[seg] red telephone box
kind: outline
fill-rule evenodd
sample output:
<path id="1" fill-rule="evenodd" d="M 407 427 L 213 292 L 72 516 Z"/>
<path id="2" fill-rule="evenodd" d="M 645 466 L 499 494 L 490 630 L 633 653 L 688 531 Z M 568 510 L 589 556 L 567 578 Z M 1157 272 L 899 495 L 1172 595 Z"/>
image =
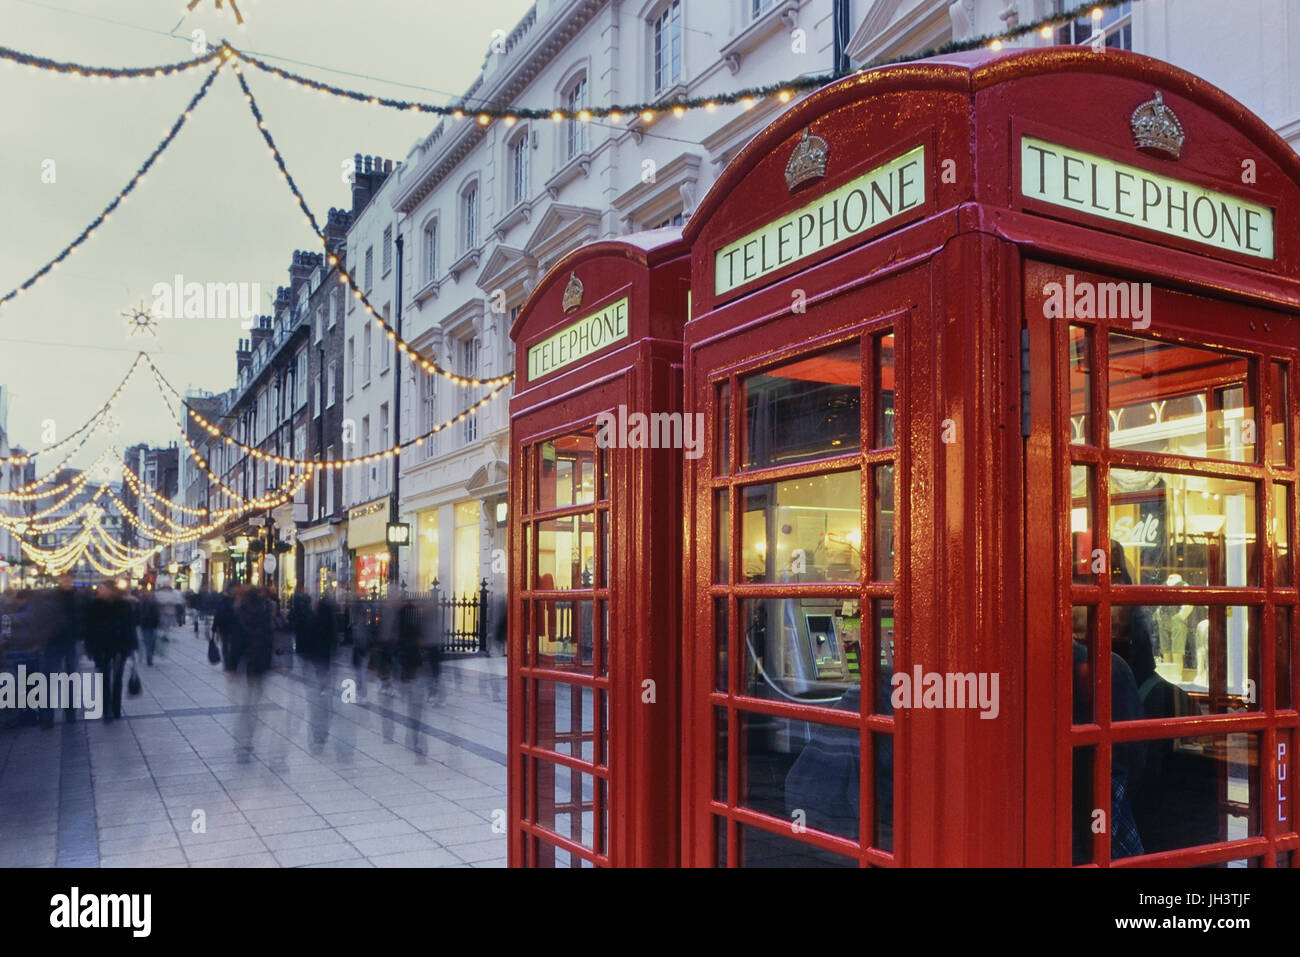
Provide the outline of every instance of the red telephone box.
<path id="1" fill-rule="evenodd" d="M 682 800 L 683 865 L 1285 865 L 1298 849 L 1294 789 L 1297 736 L 1296 400 L 1300 357 L 1300 160 L 1272 130 L 1219 90 L 1171 66 L 1133 54 L 1064 49 L 960 55 L 878 69 L 830 85 L 792 107 L 735 157 L 688 223 L 694 312 L 685 329 L 685 412 L 705 415 L 704 455 L 685 461 Z"/>
<path id="2" fill-rule="evenodd" d="M 669 441 L 674 421 L 681 427 L 681 330 L 687 313 L 689 260 L 677 230 L 660 230 L 583 247 L 556 264 L 528 298 L 510 332 L 516 347 L 516 389 L 511 405 L 509 688 L 510 862 L 512 866 L 668 866 L 678 864 L 678 795 L 681 478 L 682 443 Z"/>

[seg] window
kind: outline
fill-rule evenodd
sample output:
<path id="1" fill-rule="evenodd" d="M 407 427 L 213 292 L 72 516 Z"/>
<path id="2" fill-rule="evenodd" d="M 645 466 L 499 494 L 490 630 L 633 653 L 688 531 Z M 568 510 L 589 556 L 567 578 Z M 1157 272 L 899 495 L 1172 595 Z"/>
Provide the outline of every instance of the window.
<path id="1" fill-rule="evenodd" d="M 386 402 L 380 405 L 380 434 L 378 451 L 383 451 L 390 448 L 389 435 L 389 406 Z M 386 489 L 388 482 L 388 473 L 386 469 L 381 474 L 381 486 Z"/>
<path id="2" fill-rule="evenodd" d="M 387 274 L 392 267 L 393 245 L 393 229 L 390 224 L 384 231 L 382 245 L 382 273 Z"/>
<path id="3" fill-rule="evenodd" d="M 296 391 L 295 407 L 301 408 L 306 402 L 307 380 L 308 376 L 307 369 L 308 361 L 307 350 L 300 351 L 297 358 Z"/>
<path id="4" fill-rule="evenodd" d="M 353 395 L 355 388 L 356 356 L 355 341 L 355 337 L 349 337 L 347 348 L 347 359 L 346 357 L 347 368 L 346 372 L 347 378 L 347 392 L 348 396 Z"/>
<path id="5" fill-rule="evenodd" d="M 680 0 L 673 0 L 655 20 L 653 26 L 653 49 L 654 91 L 657 95 L 681 80 L 681 58 L 682 36 L 681 7 Z"/>
<path id="6" fill-rule="evenodd" d="M 325 513 L 332 513 L 334 509 L 334 475 L 335 471 L 333 468 L 325 470 L 325 501 L 323 511 Z M 334 446 L 332 445 L 327 448 L 327 461 L 333 461 L 335 456 Z"/>
<path id="7" fill-rule="evenodd" d="M 368 323 L 364 330 L 363 336 L 364 350 L 363 368 L 364 376 L 364 384 L 367 385 L 371 382 L 372 328 Z"/>
<path id="8" fill-rule="evenodd" d="M 467 189 L 462 196 L 462 244 L 464 252 L 476 248 L 478 240 L 478 231 L 477 227 L 478 211 L 477 183 Z"/>
<path id="9" fill-rule="evenodd" d="M 385 372 L 390 369 L 391 355 L 386 345 L 381 340 L 380 351 L 381 359 L 380 372 Z M 382 315 L 384 319 L 385 323 L 389 323 L 390 317 L 391 304 L 385 304 L 382 310 Z"/>
<path id="10" fill-rule="evenodd" d="M 419 430 L 422 435 L 429 432 L 436 423 L 436 377 L 429 375 L 423 375 L 419 377 L 420 407 Z M 434 443 L 437 435 L 431 435 L 426 438 L 424 445 L 424 457 L 428 459 L 433 453 Z"/>
<path id="11" fill-rule="evenodd" d="M 373 247 L 368 247 L 365 256 L 365 264 L 364 287 L 365 291 L 369 293 L 373 286 Z"/>
<path id="12" fill-rule="evenodd" d="M 1053 42 L 1057 44 L 1085 44 L 1103 42 L 1106 48 L 1132 50 L 1132 29 L 1131 2 L 1125 2 L 1118 6 L 1104 9 L 1099 20 L 1086 15 L 1056 28 Z M 1062 14 L 1078 5 L 1072 0 L 1053 0 L 1051 13 Z"/>
<path id="13" fill-rule="evenodd" d="M 362 455 L 370 455 L 370 420 L 369 416 L 364 416 L 362 420 Z M 362 494 L 364 498 L 369 498 L 370 492 L 370 486 L 369 482 L 372 471 L 368 466 L 362 470 L 363 481 L 362 482 Z"/>
<path id="14" fill-rule="evenodd" d="M 461 345 L 463 374 L 467 377 L 473 378 L 478 376 L 479 352 L 480 344 L 478 338 L 470 338 L 462 341 Z M 466 416 L 462 424 L 463 428 L 463 440 L 467 443 L 475 442 L 477 435 L 477 417 L 471 414 Z"/>
<path id="15" fill-rule="evenodd" d="M 677 226 L 684 224 L 686 218 L 684 212 L 679 211 L 673 215 L 665 217 L 661 217 L 658 221 L 647 224 L 646 229 L 656 229 Z"/>
<path id="16" fill-rule="evenodd" d="M 510 147 L 511 199 L 511 206 L 517 205 L 527 200 L 529 193 L 529 170 L 530 132 L 526 129 L 519 134 Z"/>
<path id="17" fill-rule="evenodd" d="M 328 328 L 332 329 L 336 326 L 337 315 L 340 310 L 338 300 L 335 294 L 330 294 L 328 297 L 327 310 L 328 308 Z"/>
<path id="18" fill-rule="evenodd" d="M 328 364 L 327 371 L 327 407 L 333 407 L 336 401 L 337 367 L 336 361 L 332 361 Z"/>
<path id="19" fill-rule="evenodd" d="M 325 322 L 324 315 L 324 305 L 316 309 L 312 315 L 311 320 L 313 331 L 314 340 L 319 343 L 322 339 L 323 335 Z"/>
<path id="20" fill-rule="evenodd" d="M 306 425 L 298 426 L 295 432 L 293 453 L 291 457 L 296 458 L 306 458 L 307 434 Z"/>
<path id="21" fill-rule="evenodd" d="M 438 242 L 438 229 L 436 220 L 425 226 L 423 233 L 423 265 L 425 282 L 432 282 L 437 278 L 438 266 L 437 246 Z"/>
<path id="22" fill-rule="evenodd" d="M 312 402 L 313 417 L 319 416 L 320 410 L 321 377 L 318 372 L 313 379 Z"/>
<path id="23" fill-rule="evenodd" d="M 571 159 L 587 150 L 587 123 L 578 119 L 568 121 L 566 140 L 566 159 Z M 567 110 L 575 113 L 587 107 L 587 79 L 585 73 L 571 84 L 565 95 L 565 105 Z"/>
<path id="24" fill-rule="evenodd" d="M 756 20 L 775 5 L 776 0 L 752 0 L 752 18 Z"/>

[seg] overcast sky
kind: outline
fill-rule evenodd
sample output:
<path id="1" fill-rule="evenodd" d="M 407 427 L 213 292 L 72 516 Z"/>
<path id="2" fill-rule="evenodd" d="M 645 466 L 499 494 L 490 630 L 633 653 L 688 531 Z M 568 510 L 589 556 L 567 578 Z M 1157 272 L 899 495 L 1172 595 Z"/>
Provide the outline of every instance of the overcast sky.
<path id="1" fill-rule="evenodd" d="M 225 69 L 175 141 L 125 204 L 72 258 L 28 292 L 0 308 L 0 382 L 10 394 L 7 425 L 11 443 L 39 450 L 44 420 L 53 419 L 58 439 L 79 427 L 105 400 L 142 348 L 148 352 L 176 388 L 222 391 L 233 384 L 239 320 L 164 319 L 153 334 L 130 333 L 121 312 L 151 298 L 153 285 L 183 274 L 185 281 L 259 283 L 265 313 L 277 286 L 285 283 L 293 250 L 320 248 L 263 143 L 232 72 Z M 237 0 L 247 24 L 237 28 L 227 3 L 219 12 L 210 0 L 185 14 L 186 0 L 0 0 L 0 45 L 59 60 L 114 67 L 141 66 L 190 58 L 192 30 L 200 29 L 294 71 L 345 87 L 399 98 L 448 103 L 467 88 L 480 69 L 494 29 L 511 30 L 530 5 L 526 0 Z M 206 69 L 159 79 L 95 81 L 3 64 L 0 74 L 0 296 L 24 281 L 82 231 L 129 180 L 203 82 Z M 244 73 L 298 184 L 322 225 L 330 206 L 349 207 L 350 189 L 341 179 L 341 161 L 357 152 L 402 160 L 414 142 L 428 134 L 437 118 L 330 98 L 247 67 Z M 148 374 L 140 374 L 118 404 L 119 447 L 143 441 L 162 445 L 178 438 Z M 106 443 L 96 440 L 71 464 L 87 466 Z M 54 183 L 43 182 L 42 173 L 53 168 Z"/>

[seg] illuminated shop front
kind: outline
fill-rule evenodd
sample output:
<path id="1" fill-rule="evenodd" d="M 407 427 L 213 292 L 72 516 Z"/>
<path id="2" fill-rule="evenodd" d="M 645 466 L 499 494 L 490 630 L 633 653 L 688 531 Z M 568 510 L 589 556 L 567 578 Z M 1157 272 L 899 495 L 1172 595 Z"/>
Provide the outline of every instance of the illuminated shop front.
<path id="1" fill-rule="evenodd" d="M 390 514 L 390 497 L 386 496 L 350 509 L 348 517 L 347 542 L 352 554 L 353 572 L 352 581 L 357 595 L 388 595 L 390 551 L 386 536 L 386 530 Z"/>

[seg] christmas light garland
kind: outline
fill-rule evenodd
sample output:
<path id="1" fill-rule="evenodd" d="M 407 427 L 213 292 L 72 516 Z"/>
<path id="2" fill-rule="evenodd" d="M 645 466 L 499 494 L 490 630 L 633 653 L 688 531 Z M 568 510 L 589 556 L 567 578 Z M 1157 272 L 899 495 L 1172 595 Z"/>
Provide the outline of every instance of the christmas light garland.
<path id="1" fill-rule="evenodd" d="M 513 374 L 489 379 L 462 376 L 441 367 L 435 361 L 425 358 L 387 323 L 369 301 L 353 277 L 343 267 L 339 268 L 339 282 L 348 286 L 354 297 L 360 301 L 367 313 L 390 340 L 396 342 L 399 352 L 428 374 L 442 376 L 462 388 L 493 387 L 506 384 L 513 379 Z M 325 236 L 288 168 L 251 91 L 237 63 L 234 70 L 259 130 L 295 200 L 305 215 L 311 228 L 324 248 L 328 266 L 338 266 L 338 258 L 330 250 Z"/>
<path id="2" fill-rule="evenodd" d="M 618 105 L 572 109 L 567 107 L 525 108 L 472 107 L 463 102 L 451 105 L 396 99 L 336 86 L 273 65 L 224 41 L 210 53 L 186 61 L 141 68 L 104 68 L 56 61 L 0 46 L 0 58 L 24 65 L 75 76 L 89 76 L 115 79 L 137 77 L 164 76 L 193 69 L 215 59 L 235 58 L 268 74 L 316 92 L 384 108 L 437 115 L 459 120 L 472 117 L 479 121 L 541 119 L 586 121 L 595 118 L 621 122 L 624 117 L 639 117 L 650 120 L 664 113 L 679 115 L 691 110 L 738 104 L 751 105 L 761 99 L 775 97 L 787 100 L 796 92 L 817 88 L 846 75 L 832 72 L 793 78 L 781 82 L 744 88 L 710 96 L 682 97 Z M 1100 19 L 1103 12 L 1137 0 L 1094 0 L 1001 32 L 945 43 L 917 54 L 883 59 L 864 66 L 861 70 L 933 56 L 994 46 L 1034 33 L 1050 37 L 1054 29 L 1082 18 Z M 199 0 L 191 0 L 191 9 Z"/>
<path id="3" fill-rule="evenodd" d="M 110 411 L 116 400 L 134 375 L 142 359 L 146 357 L 144 352 L 140 352 L 126 374 L 104 403 L 100 407 L 83 425 L 63 439 L 45 448 L 33 452 L 15 456 L 0 457 L 0 465 L 21 465 L 29 463 L 35 457 L 48 454 L 65 445 L 89 429 Z M 84 439 L 79 448 L 85 444 Z M 86 440 L 90 437 L 87 433 Z"/>
<path id="4" fill-rule="evenodd" d="M 174 140 L 190 116 L 194 108 L 208 93 L 225 60 L 218 63 L 204 81 L 198 92 L 194 95 L 162 140 L 119 193 L 80 234 L 60 252 L 21 284 L 0 297 L 0 308 L 31 288 L 43 278 L 55 270 L 82 245 L 92 237 L 96 231 L 129 196 Z"/>

